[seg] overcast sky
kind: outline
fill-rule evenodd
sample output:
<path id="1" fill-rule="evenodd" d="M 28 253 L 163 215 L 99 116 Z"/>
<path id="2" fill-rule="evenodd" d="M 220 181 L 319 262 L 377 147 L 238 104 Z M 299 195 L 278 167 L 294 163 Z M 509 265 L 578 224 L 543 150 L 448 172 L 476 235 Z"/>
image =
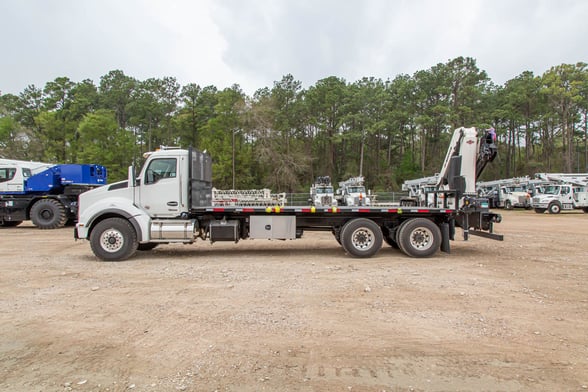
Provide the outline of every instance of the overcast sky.
<path id="1" fill-rule="evenodd" d="M 18 94 L 29 84 L 40 87 L 60 76 L 66 76 L 76 83 L 88 78 L 98 84 L 101 76 L 117 68 L 138 79 L 169 76 L 176 77 L 180 84 L 214 85 L 221 89 L 238 83 L 248 95 L 263 87 L 270 87 L 284 75 L 291 74 L 307 88 L 323 78 L 335 75 L 351 83 L 367 75 L 390 80 L 400 74 L 412 74 L 459 56 L 473 57 L 495 83 L 501 84 L 528 70 L 540 75 L 551 67 L 564 63 L 588 62 L 588 1 L 584 0 L 0 0 L 0 92 Z"/>

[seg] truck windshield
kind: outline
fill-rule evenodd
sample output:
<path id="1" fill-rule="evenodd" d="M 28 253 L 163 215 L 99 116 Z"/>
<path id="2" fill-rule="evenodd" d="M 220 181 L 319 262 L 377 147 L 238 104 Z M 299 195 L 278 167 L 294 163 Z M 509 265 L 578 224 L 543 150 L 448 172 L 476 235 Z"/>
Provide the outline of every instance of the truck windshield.
<path id="1" fill-rule="evenodd" d="M 350 193 L 365 193 L 365 188 L 362 186 L 353 186 L 355 187 L 350 187 L 349 190 Z"/>
<path id="2" fill-rule="evenodd" d="M 560 186 L 547 186 L 544 191 L 544 192 L 542 193 L 550 195 L 548 194 L 554 195 L 559 194 L 560 188 Z"/>
<path id="3" fill-rule="evenodd" d="M 333 188 L 331 187 L 317 187 L 316 189 L 316 193 L 318 194 L 333 193 Z"/>

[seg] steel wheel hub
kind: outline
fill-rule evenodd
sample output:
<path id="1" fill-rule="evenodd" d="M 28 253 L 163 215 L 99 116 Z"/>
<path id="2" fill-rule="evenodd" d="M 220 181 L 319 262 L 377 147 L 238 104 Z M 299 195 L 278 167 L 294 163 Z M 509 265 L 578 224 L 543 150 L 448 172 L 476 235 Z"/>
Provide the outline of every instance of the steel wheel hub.
<path id="1" fill-rule="evenodd" d="M 112 253 L 119 251 L 123 247 L 124 243 L 124 238 L 121 232 L 114 229 L 110 229 L 103 232 L 101 236 L 101 240 L 100 243 L 102 248 L 106 251 Z"/>
<path id="2" fill-rule="evenodd" d="M 433 244 L 433 235 L 431 231 L 425 228 L 416 228 L 411 234 L 410 239 L 410 243 L 415 249 L 424 250 L 429 249 Z"/>
<path id="3" fill-rule="evenodd" d="M 353 246 L 357 249 L 364 250 L 371 248 L 374 242 L 374 235 L 372 231 L 368 229 L 364 228 L 359 228 L 353 232 L 351 237 Z"/>

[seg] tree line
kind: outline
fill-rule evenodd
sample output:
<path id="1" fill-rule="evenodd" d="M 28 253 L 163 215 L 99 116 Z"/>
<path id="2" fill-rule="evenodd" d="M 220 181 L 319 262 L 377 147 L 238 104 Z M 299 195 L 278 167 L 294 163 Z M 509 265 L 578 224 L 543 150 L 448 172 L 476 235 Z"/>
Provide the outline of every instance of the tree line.
<path id="1" fill-rule="evenodd" d="M 440 168 L 453 130 L 461 126 L 485 128 L 494 127 L 498 133 L 499 156 L 486 170 L 482 178 L 490 179 L 529 175 L 539 172 L 588 172 L 588 69 L 585 63 L 556 65 L 538 77 L 528 70 L 503 85 L 494 84 L 473 58 L 459 57 L 409 75 L 402 74 L 387 80 L 367 76 L 353 83 L 332 75 L 306 88 L 290 74 L 248 97 L 237 84 L 225 89 L 195 84 L 180 85 L 174 77 L 138 80 L 116 69 L 101 77 L 97 85 L 91 80 L 76 82 L 62 76 L 40 88 L 30 85 L 17 95 L 0 93 L 0 156 L 7 158 L 62 163 L 100 163 L 108 168 L 110 182 L 126 178 L 128 164 L 140 164 L 143 153 L 165 145 L 206 149 L 213 156 L 213 183 L 219 189 L 270 188 L 277 192 L 305 192 L 315 177 L 329 175 L 335 182 L 363 174 L 371 190 L 397 191 L 404 180 L 434 175 Z"/>

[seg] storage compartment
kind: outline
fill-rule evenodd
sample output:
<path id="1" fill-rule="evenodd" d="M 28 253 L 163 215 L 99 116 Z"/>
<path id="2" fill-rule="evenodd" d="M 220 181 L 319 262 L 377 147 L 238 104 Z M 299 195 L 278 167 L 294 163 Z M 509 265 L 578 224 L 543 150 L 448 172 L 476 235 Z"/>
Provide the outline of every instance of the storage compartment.
<path id="1" fill-rule="evenodd" d="M 210 222 L 209 228 L 210 238 L 211 242 L 220 241 L 231 241 L 238 242 L 239 238 L 239 221 L 235 220 L 216 220 Z"/>
<path id="2" fill-rule="evenodd" d="M 250 216 L 250 225 L 249 236 L 253 239 L 296 239 L 296 216 Z"/>

